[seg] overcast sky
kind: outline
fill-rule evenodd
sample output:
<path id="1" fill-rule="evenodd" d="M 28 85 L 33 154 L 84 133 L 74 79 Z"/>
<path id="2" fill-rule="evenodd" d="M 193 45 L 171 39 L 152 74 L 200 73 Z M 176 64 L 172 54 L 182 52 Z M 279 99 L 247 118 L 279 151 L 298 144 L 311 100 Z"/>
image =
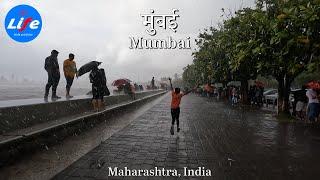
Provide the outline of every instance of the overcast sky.
<path id="1" fill-rule="evenodd" d="M 153 76 L 159 78 L 163 76 L 172 76 L 175 72 L 182 74 L 182 68 L 193 62 L 191 54 L 196 47 L 194 41 L 200 31 L 211 25 L 215 25 L 222 20 L 221 15 L 221 8 L 236 10 L 240 7 L 253 6 L 255 0 L 141 0 L 93 0 L 95 1 L 66 0 L 0 0 L 0 17 L 1 21 L 0 32 L 0 75 L 10 76 L 13 73 L 20 77 L 25 77 L 39 81 L 45 81 L 47 77 L 43 68 L 45 56 L 46 58 L 52 49 L 57 49 L 60 53 L 58 58 L 61 68 L 63 60 L 65 60 L 70 52 L 76 54 L 76 61 L 78 66 L 92 60 L 99 60 L 103 62 L 102 67 L 106 70 L 108 78 L 111 81 L 117 78 L 127 77 L 135 81 L 147 81 Z M 42 30 L 39 36 L 34 40 L 28 43 L 18 43 L 12 40 L 7 34 L 3 26 L 5 17 L 8 11 L 13 7 L 20 4 L 27 4 L 36 8 L 42 16 Z M 191 37 L 192 41 L 192 50 L 133 50 L 129 49 L 130 41 L 129 37 L 139 37 L 160 39 L 169 36 L 177 39 L 180 38 Z M 142 18 L 139 14 L 149 13 L 150 9 L 154 9 L 156 14 L 171 14 L 173 8 L 178 8 L 180 17 L 176 19 L 179 26 L 176 34 L 168 29 L 165 31 L 158 31 L 157 35 L 152 37 L 145 33 L 146 27 L 142 25 Z"/>

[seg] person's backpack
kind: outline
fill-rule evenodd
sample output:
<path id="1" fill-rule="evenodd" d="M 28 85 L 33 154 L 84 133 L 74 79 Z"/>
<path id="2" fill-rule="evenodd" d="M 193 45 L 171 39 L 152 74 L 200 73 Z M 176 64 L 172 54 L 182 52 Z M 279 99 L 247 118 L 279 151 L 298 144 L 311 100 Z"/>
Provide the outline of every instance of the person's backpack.
<path id="1" fill-rule="evenodd" d="M 102 80 L 102 84 L 104 92 L 104 96 L 109 96 L 110 94 L 110 92 L 107 86 L 106 76 L 105 73 L 104 69 L 100 68 L 102 69 L 99 69 L 99 71 L 101 75 Z"/>

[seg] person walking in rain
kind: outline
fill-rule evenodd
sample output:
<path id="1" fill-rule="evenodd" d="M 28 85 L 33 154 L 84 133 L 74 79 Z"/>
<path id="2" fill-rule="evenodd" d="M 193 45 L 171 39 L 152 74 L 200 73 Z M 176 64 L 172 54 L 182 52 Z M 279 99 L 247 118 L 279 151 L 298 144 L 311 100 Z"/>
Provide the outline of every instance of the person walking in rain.
<path id="1" fill-rule="evenodd" d="M 45 93 L 44 98 L 47 99 L 48 97 L 50 88 L 52 87 L 52 99 L 59 99 L 62 97 L 57 96 L 56 92 L 57 88 L 60 78 L 60 73 L 58 61 L 57 57 L 58 57 L 59 52 L 56 50 L 52 50 L 51 55 L 46 58 L 45 61 L 45 65 L 44 67 L 48 74 L 48 81 L 45 88 Z"/>
<path id="2" fill-rule="evenodd" d="M 173 89 L 172 82 L 171 83 L 171 78 L 169 78 L 171 90 L 172 99 L 171 102 L 171 112 L 172 120 L 171 127 L 170 131 L 171 135 L 174 135 L 174 125 L 176 121 L 177 123 L 177 132 L 181 131 L 180 130 L 179 123 L 180 107 L 180 103 L 183 96 L 186 95 L 192 91 L 192 90 L 181 93 L 180 92 L 180 88 L 177 88 Z"/>
<path id="3" fill-rule="evenodd" d="M 296 108 L 292 110 L 295 110 L 295 115 L 298 119 L 302 120 L 306 120 L 305 116 L 306 114 L 306 109 L 308 101 L 308 97 L 306 95 L 306 90 L 307 88 L 304 84 L 301 89 L 293 93 L 294 97 L 295 104 L 293 108 L 295 107 Z"/>
<path id="4" fill-rule="evenodd" d="M 318 99 L 316 90 L 313 88 L 307 90 L 306 95 L 308 98 L 308 107 L 307 114 L 308 120 L 312 123 L 316 122 L 319 115 L 320 109 L 320 104 Z"/>
<path id="5" fill-rule="evenodd" d="M 74 54 L 70 53 L 69 56 L 69 58 L 64 61 L 63 66 L 64 73 L 66 80 L 66 98 L 71 98 L 74 97 L 70 95 L 70 90 L 73 83 L 74 77 L 77 71 L 76 64 L 74 60 Z"/>

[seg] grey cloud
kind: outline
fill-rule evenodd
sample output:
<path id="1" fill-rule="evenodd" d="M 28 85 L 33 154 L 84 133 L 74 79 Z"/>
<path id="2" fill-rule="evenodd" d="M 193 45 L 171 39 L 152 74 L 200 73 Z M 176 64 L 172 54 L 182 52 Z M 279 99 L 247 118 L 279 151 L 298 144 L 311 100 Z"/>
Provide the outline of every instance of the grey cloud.
<path id="1" fill-rule="evenodd" d="M 151 38 L 144 32 L 145 28 L 142 23 L 141 13 L 148 13 L 150 9 L 154 9 L 156 13 L 170 13 L 173 8 L 178 8 L 180 17 L 176 20 L 179 24 L 176 35 L 169 30 L 165 31 L 160 30 L 158 34 L 155 38 L 160 38 L 165 37 L 171 34 L 175 38 L 190 36 L 194 40 L 201 29 L 216 24 L 221 20 L 221 8 L 229 9 L 235 9 L 241 6 L 252 6 L 255 0 L 245 0 L 242 2 L 238 0 L 128 0 L 121 1 L 113 0 L 102 0 L 88 1 L 70 0 L 66 1 L 58 0 L 39 1 L 27 0 L 22 0 L 10 1 L 8 0 L 0 2 L 1 13 L 0 16 L 1 21 L 4 22 L 5 14 L 14 6 L 20 4 L 30 4 L 40 11 L 43 19 L 43 28 L 41 33 L 37 39 L 32 42 L 25 44 L 17 43 L 11 40 L 7 35 L 3 27 L 0 28 L 0 38 L 1 36 L 0 49 L 1 58 L 0 65 L 0 74 L 9 75 L 13 73 L 41 81 L 46 80 L 46 75 L 43 69 L 44 58 L 49 55 L 51 49 L 56 49 L 60 51 L 59 58 L 60 65 L 64 59 L 66 59 L 69 52 L 75 53 L 78 65 L 83 64 L 90 60 L 98 59 L 104 61 L 103 66 L 107 71 L 110 80 L 120 77 L 129 77 L 136 81 L 145 81 L 149 80 L 151 76 L 168 76 L 172 75 L 176 72 L 181 73 L 183 67 L 192 62 L 191 50 L 129 50 L 129 36 Z"/>

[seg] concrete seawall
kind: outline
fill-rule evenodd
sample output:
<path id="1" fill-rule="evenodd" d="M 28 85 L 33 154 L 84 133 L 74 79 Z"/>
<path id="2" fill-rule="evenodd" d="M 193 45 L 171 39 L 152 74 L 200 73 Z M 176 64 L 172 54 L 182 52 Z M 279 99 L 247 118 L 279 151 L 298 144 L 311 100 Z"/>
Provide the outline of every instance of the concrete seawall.
<path id="1" fill-rule="evenodd" d="M 12 105 L 9 107 L 0 107 L 0 135 L 6 134 L 16 130 L 27 128 L 36 124 L 43 123 L 65 117 L 76 115 L 93 110 L 92 109 L 91 98 L 85 97 L 85 98 L 65 100 L 61 100 L 59 101 L 46 103 L 45 101 L 35 101 L 35 103 L 31 103 L 24 105 Z M 115 95 L 113 96 L 105 97 L 105 101 L 107 106 L 108 106 L 131 100 L 128 95 Z M 144 92 L 140 92 L 136 93 L 136 98 L 139 99 L 146 96 L 156 93 L 161 91 L 148 91 Z"/>
<path id="2" fill-rule="evenodd" d="M 13 132 L 8 128 L 0 137 L 0 167 L 13 162 L 20 158 L 22 155 L 24 156 L 38 150 L 45 149 L 48 145 L 57 144 L 65 138 L 84 131 L 93 127 L 97 124 L 106 121 L 111 117 L 117 116 L 123 113 L 137 108 L 141 105 L 167 93 L 163 90 L 159 90 L 157 91 L 150 91 L 137 93 L 136 100 L 131 100 L 128 95 L 112 96 L 104 98 L 108 104 L 105 110 L 98 112 L 93 112 L 90 102 L 90 98 L 65 101 L 40 104 L 27 105 L 19 107 L 9 107 L 0 109 L 2 122 L 4 120 L 2 116 L 10 120 L 15 121 L 15 126 L 11 125 L 12 128 L 28 127 L 23 129 L 17 129 Z M 25 124 L 14 118 L 21 118 L 25 115 L 32 120 L 30 122 Z M 80 111 L 90 111 L 86 113 Z M 52 110 L 56 113 L 51 113 Z M 39 117 L 43 119 L 36 119 Z M 5 113 L 5 117 L 2 113 Z M 75 114 L 72 116 L 69 114 Z M 66 113 L 67 115 L 63 117 Z"/>

